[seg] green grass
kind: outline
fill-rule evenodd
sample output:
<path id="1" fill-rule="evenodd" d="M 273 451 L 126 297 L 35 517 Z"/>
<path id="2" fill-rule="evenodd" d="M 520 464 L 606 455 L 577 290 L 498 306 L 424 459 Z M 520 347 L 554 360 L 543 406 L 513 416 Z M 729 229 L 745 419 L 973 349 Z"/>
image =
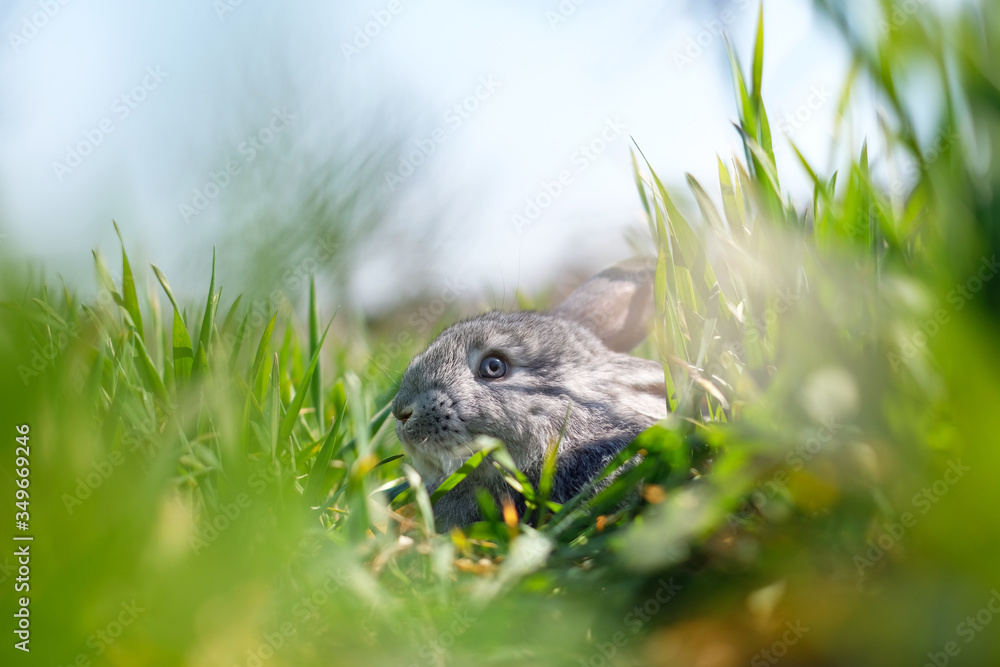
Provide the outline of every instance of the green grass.
<path id="1" fill-rule="evenodd" d="M 387 408 L 406 363 L 431 338 L 429 329 L 378 337 L 341 314 L 321 311 L 312 285 L 304 319 L 285 309 L 264 314 L 220 286 L 226 269 L 214 263 L 208 293 L 199 304 L 178 303 L 166 277 L 154 267 L 159 289 L 147 294 L 122 242 L 120 279 L 95 252 L 101 294 L 84 302 L 71 291 L 6 267 L 0 328 L 0 391 L 12 468 L 17 423 L 30 426 L 31 655 L 3 651 L 24 664 L 349 665 L 767 664 L 781 654 L 784 664 L 849 665 L 924 664 L 933 654 L 963 665 L 995 664 L 1000 655 L 997 626 L 982 623 L 1000 579 L 997 529 L 1000 414 L 1000 288 L 993 259 L 1000 248 L 1000 147 L 1000 18 L 994 8 L 931 21 L 929 6 L 869 44 L 834 3 L 821 2 L 855 52 L 855 74 L 843 89 L 841 107 L 864 81 L 885 101 L 884 142 L 918 166 L 904 196 L 885 188 L 862 145 L 837 173 L 823 173 L 797 153 L 814 189 L 791 194 L 781 188 L 774 150 L 761 79 L 765 39 L 761 20 L 748 69 L 730 49 L 743 155 L 719 158 L 719 185 L 687 180 L 687 192 L 666 186 L 637 147 L 633 162 L 638 194 L 650 224 L 647 251 L 656 254 L 657 327 L 643 351 L 663 361 L 672 417 L 641 435 L 616 464 L 642 451 L 644 459 L 599 493 L 556 505 L 512 468 L 500 442 L 467 465 L 498 465 L 529 499 L 533 526 L 520 525 L 500 508 L 486 507 L 488 520 L 452 534 L 436 535 L 428 498 L 396 442 Z M 919 58 L 934 63 L 945 92 L 935 136 L 958 137 L 930 155 L 896 82 Z M 3 497 L 14 495 L 16 473 L 6 472 Z M 641 481 L 641 501 L 629 493 Z"/>

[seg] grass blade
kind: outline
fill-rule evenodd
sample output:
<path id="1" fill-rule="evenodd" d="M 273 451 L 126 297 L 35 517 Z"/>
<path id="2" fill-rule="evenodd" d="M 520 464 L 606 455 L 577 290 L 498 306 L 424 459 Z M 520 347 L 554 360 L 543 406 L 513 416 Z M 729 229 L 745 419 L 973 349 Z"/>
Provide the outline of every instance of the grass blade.
<path id="1" fill-rule="evenodd" d="M 125 248 L 123 239 L 117 223 L 113 221 L 114 227 L 120 241 L 122 249 L 122 294 L 123 306 L 128 313 L 136 329 L 137 334 L 140 338 L 144 337 L 142 317 L 138 302 L 137 293 L 134 279 Z"/>
<path id="2" fill-rule="evenodd" d="M 196 376 L 208 367 L 208 350 L 211 340 L 220 295 L 215 292 L 216 264 L 216 252 L 214 247 L 210 286 L 198 342 L 197 347 L 194 352 L 194 363 L 192 369 L 192 375 Z"/>
<path id="3" fill-rule="evenodd" d="M 310 356 L 316 355 L 317 361 L 310 386 L 313 404 L 318 424 L 322 425 L 325 421 L 322 398 L 322 365 L 318 355 L 319 339 L 319 322 L 316 298 L 315 276 L 311 276 L 309 298 L 309 342 Z"/>
<path id="4" fill-rule="evenodd" d="M 172 342 L 172 353 L 174 376 L 178 386 L 182 386 L 190 377 L 194 358 L 192 342 L 185 323 L 170 285 L 162 271 L 152 264 L 153 271 L 168 297 L 173 307 Z"/>
<path id="5" fill-rule="evenodd" d="M 470 474 L 480 466 L 487 456 L 496 451 L 500 446 L 499 441 L 494 441 L 486 444 L 483 448 L 476 452 L 464 462 L 460 468 L 446 478 L 434 491 L 430 496 L 431 504 L 436 503 L 439 499 L 465 479 Z"/>
<path id="6" fill-rule="evenodd" d="M 270 344 L 276 322 L 276 317 L 277 313 L 275 310 L 264 331 L 258 345 L 250 377 L 254 394 L 259 400 L 263 400 L 264 384 L 262 371 L 264 359 Z"/>
<path id="7" fill-rule="evenodd" d="M 291 433 L 305 399 L 311 379 L 318 363 L 319 353 L 333 320 L 332 318 L 323 333 L 313 354 L 309 364 L 282 421 L 278 437 L 278 442 L 283 442 Z"/>
<path id="8" fill-rule="evenodd" d="M 303 494 L 303 498 L 309 507 L 315 507 L 319 502 L 319 497 L 322 491 L 322 486 L 328 472 L 334 452 L 338 450 L 345 433 L 344 426 L 346 422 L 346 409 L 340 413 L 331 427 L 317 456 L 310 469 Z"/>
<path id="9" fill-rule="evenodd" d="M 762 98 L 762 75 L 763 61 L 764 39 L 764 27 L 763 4 L 762 2 L 759 7 L 758 21 L 753 59 L 752 76 L 752 94 L 755 100 L 759 102 Z"/>
<path id="10" fill-rule="evenodd" d="M 268 424 L 269 446 L 272 460 L 275 456 L 279 440 L 280 428 L 280 409 L 281 405 L 280 390 L 280 372 L 277 354 L 273 354 L 272 363 L 265 413 Z"/>

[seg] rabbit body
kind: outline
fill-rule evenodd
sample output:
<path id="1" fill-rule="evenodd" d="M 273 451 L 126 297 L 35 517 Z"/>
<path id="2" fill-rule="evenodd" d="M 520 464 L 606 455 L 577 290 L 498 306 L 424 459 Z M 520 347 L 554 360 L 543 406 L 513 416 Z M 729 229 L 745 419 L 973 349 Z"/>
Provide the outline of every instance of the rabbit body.
<path id="1" fill-rule="evenodd" d="M 562 503 L 577 493 L 643 430 L 666 416 L 663 370 L 659 364 L 612 349 L 634 346 L 644 333 L 629 330 L 645 326 L 651 299 L 644 289 L 652 277 L 649 270 L 615 267 L 589 281 L 551 312 L 492 312 L 457 323 L 444 331 L 408 366 L 393 404 L 397 435 L 429 490 L 433 490 L 475 452 L 469 446 L 477 435 L 488 435 L 503 441 L 519 469 L 537 485 L 547 446 L 559 441 L 551 499 Z M 492 465 L 484 464 L 434 504 L 435 518 L 439 531 L 481 520 L 476 488 L 487 488 L 499 506 L 507 499 L 523 514 L 523 498 L 509 487 Z"/>

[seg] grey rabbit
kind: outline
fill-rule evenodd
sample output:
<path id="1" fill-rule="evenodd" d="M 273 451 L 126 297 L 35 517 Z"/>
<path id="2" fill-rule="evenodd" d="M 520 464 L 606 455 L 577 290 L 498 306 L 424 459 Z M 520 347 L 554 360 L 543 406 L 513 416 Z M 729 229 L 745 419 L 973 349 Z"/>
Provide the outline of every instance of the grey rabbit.
<path id="1" fill-rule="evenodd" d="M 449 326 L 408 366 L 392 405 L 396 433 L 430 492 L 474 453 L 469 445 L 478 434 L 495 437 L 505 444 L 518 468 L 537 485 L 548 443 L 559 440 L 551 500 L 562 503 L 576 494 L 643 430 L 667 416 L 663 370 L 661 364 L 626 354 L 644 338 L 653 307 L 651 260 L 633 259 L 602 271 L 575 290 L 562 304 L 547 312 L 490 312 Z M 492 466 L 485 463 L 435 503 L 434 514 L 438 531 L 482 520 L 475 489 L 485 487 L 500 506 L 506 498 L 523 514 L 524 501 Z"/>

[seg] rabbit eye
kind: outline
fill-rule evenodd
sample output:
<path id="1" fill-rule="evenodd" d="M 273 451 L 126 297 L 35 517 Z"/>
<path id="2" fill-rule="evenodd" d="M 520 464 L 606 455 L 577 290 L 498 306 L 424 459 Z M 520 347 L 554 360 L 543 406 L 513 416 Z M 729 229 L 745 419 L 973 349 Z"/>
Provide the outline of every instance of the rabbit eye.
<path id="1" fill-rule="evenodd" d="M 479 366 L 479 377 L 487 379 L 498 379 L 503 377 L 508 372 L 508 366 L 506 362 L 497 356 L 487 356 L 482 359 Z"/>

